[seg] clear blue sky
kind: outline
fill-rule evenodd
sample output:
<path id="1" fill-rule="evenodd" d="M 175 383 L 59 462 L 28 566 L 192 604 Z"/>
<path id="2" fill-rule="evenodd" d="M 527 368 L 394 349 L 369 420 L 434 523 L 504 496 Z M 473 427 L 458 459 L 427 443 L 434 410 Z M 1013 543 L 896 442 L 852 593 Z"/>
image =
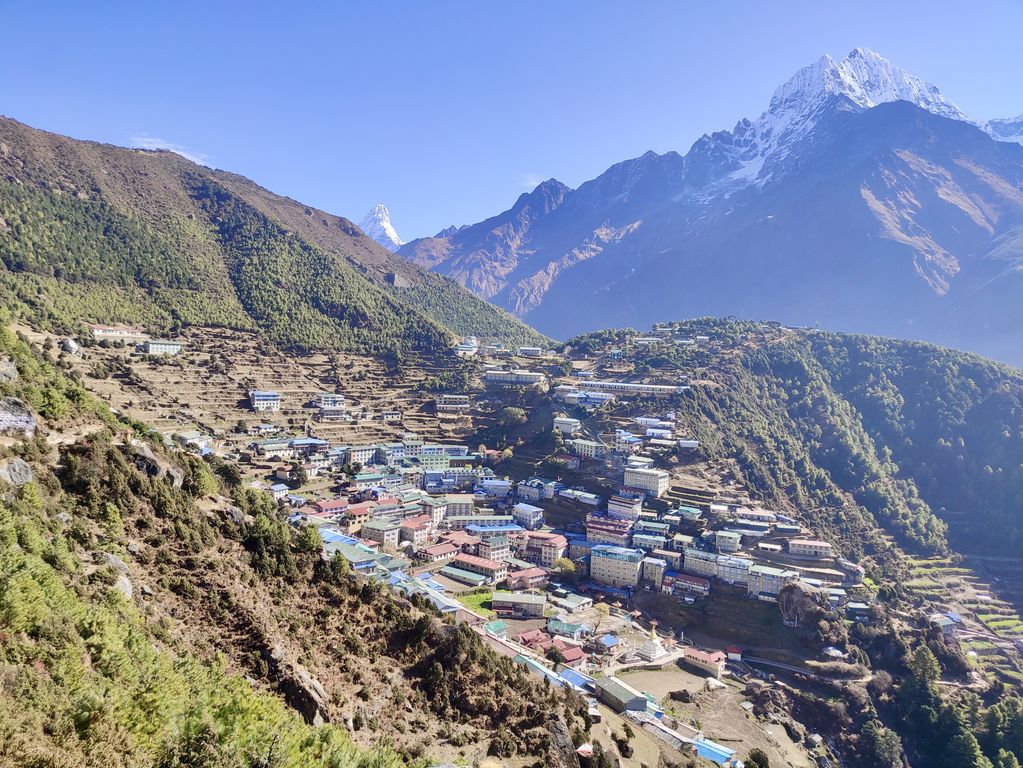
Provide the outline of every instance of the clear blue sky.
<path id="1" fill-rule="evenodd" d="M 739 117 L 759 115 L 777 84 L 824 53 L 840 58 L 855 46 L 869 47 L 938 86 L 967 113 L 980 119 L 1023 113 L 1023 62 L 1020 58 L 1023 0 L 856 2 L 617 2 L 552 0 L 323 3 L 201 2 L 59 2 L 0 0 L 4 63 L 0 79 L 0 112 L 39 128 L 116 144 L 168 143 L 201 157 L 210 165 L 246 175 L 274 191 L 359 221 L 375 202 L 387 203 L 398 231 L 405 239 L 497 214 L 534 182 L 553 176 L 574 187 L 611 164 L 651 149 L 684 151 L 704 132 L 732 127 Z"/>

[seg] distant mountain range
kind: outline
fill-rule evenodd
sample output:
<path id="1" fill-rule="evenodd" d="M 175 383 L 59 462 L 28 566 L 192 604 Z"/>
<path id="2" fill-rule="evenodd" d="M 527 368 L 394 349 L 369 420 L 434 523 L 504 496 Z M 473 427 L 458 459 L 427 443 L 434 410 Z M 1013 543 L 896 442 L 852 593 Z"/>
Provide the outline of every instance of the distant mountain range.
<path id="1" fill-rule="evenodd" d="M 406 243 L 398 252 L 418 265 L 447 275 L 556 338 L 613 325 L 641 326 L 682 316 L 729 315 L 935 341 L 1023 364 L 1023 167 L 1023 118 L 974 122 L 930 84 L 903 71 L 872 51 L 857 48 L 840 62 L 825 56 L 777 89 L 767 110 L 756 120 L 740 120 L 733 130 L 704 135 L 685 155 L 650 153 L 618 164 L 574 190 L 551 178 L 491 219 Z"/>

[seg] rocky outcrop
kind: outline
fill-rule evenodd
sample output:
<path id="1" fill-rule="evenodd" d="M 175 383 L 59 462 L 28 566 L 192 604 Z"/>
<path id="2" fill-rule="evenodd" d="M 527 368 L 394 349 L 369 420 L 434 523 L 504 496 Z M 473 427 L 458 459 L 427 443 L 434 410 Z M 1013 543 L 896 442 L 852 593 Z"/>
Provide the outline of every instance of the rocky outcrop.
<path id="1" fill-rule="evenodd" d="M 134 588 L 132 583 L 128 577 L 124 574 L 120 574 L 116 579 L 113 585 L 114 589 L 119 592 L 128 600 L 132 599 L 134 592 Z"/>
<path id="2" fill-rule="evenodd" d="M 20 398 L 10 397 L 1 397 L 0 402 L 0 433 L 14 434 L 32 437 L 35 433 L 37 425 L 36 417 L 28 406 Z"/>
<path id="3" fill-rule="evenodd" d="M 19 376 L 15 362 L 9 357 L 0 357 L 0 383 L 13 383 L 19 380 Z"/>
<path id="4" fill-rule="evenodd" d="M 0 481 L 4 482 L 16 487 L 20 487 L 32 481 L 34 477 L 33 471 L 30 465 L 21 458 L 15 458 L 0 464 Z"/>
<path id="5" fill-rule="evenodd" d="M 128 572 L 129 568 L 123 559 L 116 555 L 106 552 L 102 552 L 99 557 L 104 564 L 113 568 L 120 573 L 125 574 Z"/>
<path id="6" fill-rule="evenodd" d="M 184 474 L 165 459 L 157 455 L 147 443 L 133 439 L 131 445 L 135 453 L 137 467 L 151 477 L 164 479 L 175 488 L 179 488 L 183 485 Z"/>
<path id="7" fill-rule="evenodd" d="M 323 685 L 311 675 L 305 667 L 286 658 L 284 651 L 278 647 L 273 647 L 265 654 L 270 670 L 271 675 L 277 679 L 278 688 L 287 703 L 302 715 L 306 722 L 313 725 L 321 725 L 329 721 L 329 698 Z"/>
<path id="8" fill-rule="evenodd" d="M 568 768 L 573 768 L 579 765 L 580 761 L 570 734 L 567 724 L 561 719 L 550 721 L 547 730 L 551 738 L 552 749 L 560 760 L 560 764 Z"/>
<path id="9" fill-rule="evenodd" d="M 827 612 L 829 607 L 826 593 L 822 590 L 801 582 L 793 582 L 782 587 L 778 597 L 778 605 L 784 619 L 791 624 L 804 624 Z"/>

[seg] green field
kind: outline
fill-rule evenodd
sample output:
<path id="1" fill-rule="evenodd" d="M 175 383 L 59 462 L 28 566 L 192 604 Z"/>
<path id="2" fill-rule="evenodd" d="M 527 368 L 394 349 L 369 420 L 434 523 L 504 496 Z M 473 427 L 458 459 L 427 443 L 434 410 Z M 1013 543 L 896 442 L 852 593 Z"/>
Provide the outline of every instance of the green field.
<path id="1" fill-rule="evenodd" d="M 457 595 L 456 599 L 471 610 L 485 617 L 492 617 L 497 615 L 491 608 L 491 603 L 493 595 L 493 591 L 489 591 L 481 593 Z"/>

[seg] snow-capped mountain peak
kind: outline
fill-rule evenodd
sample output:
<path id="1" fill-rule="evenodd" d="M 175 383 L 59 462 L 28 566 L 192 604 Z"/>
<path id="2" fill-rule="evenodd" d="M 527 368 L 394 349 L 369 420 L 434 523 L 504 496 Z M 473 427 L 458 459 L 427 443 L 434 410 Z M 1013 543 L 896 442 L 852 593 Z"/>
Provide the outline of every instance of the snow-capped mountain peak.
<path id="1" fill-rule="evenodd" d="M 858 110 L 869 109 L 883 103 L 904 100 L 939 116 L 962 121 L 970 120 L 956 105 L 943 96 L 937 87 L 903 70 L 870 49 L 856 48 L 844 59 L 837 61 L 827 55 L 798 71 L 775 91 L 767 110 L 756 120 L 740 120 L 732 131 L 706 136 L 695 145 L 716 158 L 715 163 L 723 175 L 719 177 L 726 187 L 765 183 L 781 171 L 783 161 L 798 148 L 801 139 L 813 132 L 825 110 L 837 101 Z"/>
<path id="2" fill-rule="evenodd" d="M 405 243 L 398 235 L 391 222 L 388 208 L 382 203 L 374 206 L 362 221 L 360 227 L 364 233 L 380 244 L 393 252 Z"/>
<path id="3" fill-rule="evenodd" d="M 844 59 L 838 62 L 826 55 L 813 64 L 800 70 L 788 81 L 777 89 L 767 112 L 775 112 L 814 105 L 822 97 L 844 95 L 858 107 L 870 108 L 882 103 L 900 100 L 908 101 L 935 114 L 952 119 L 968 121 L 967 116 L 954 104 L 943 96 L 938 88 L 894 65 L 888 60 L 869 49 L 856 48 Z"/>
<path id="4" fill-rule="evenodd" d="M 998 119 L 989 120 L 981 126 L 987 133 L 997 140 L 1016 143 L 1023 144 L 1023 113 L 1014 118 Z"/>

